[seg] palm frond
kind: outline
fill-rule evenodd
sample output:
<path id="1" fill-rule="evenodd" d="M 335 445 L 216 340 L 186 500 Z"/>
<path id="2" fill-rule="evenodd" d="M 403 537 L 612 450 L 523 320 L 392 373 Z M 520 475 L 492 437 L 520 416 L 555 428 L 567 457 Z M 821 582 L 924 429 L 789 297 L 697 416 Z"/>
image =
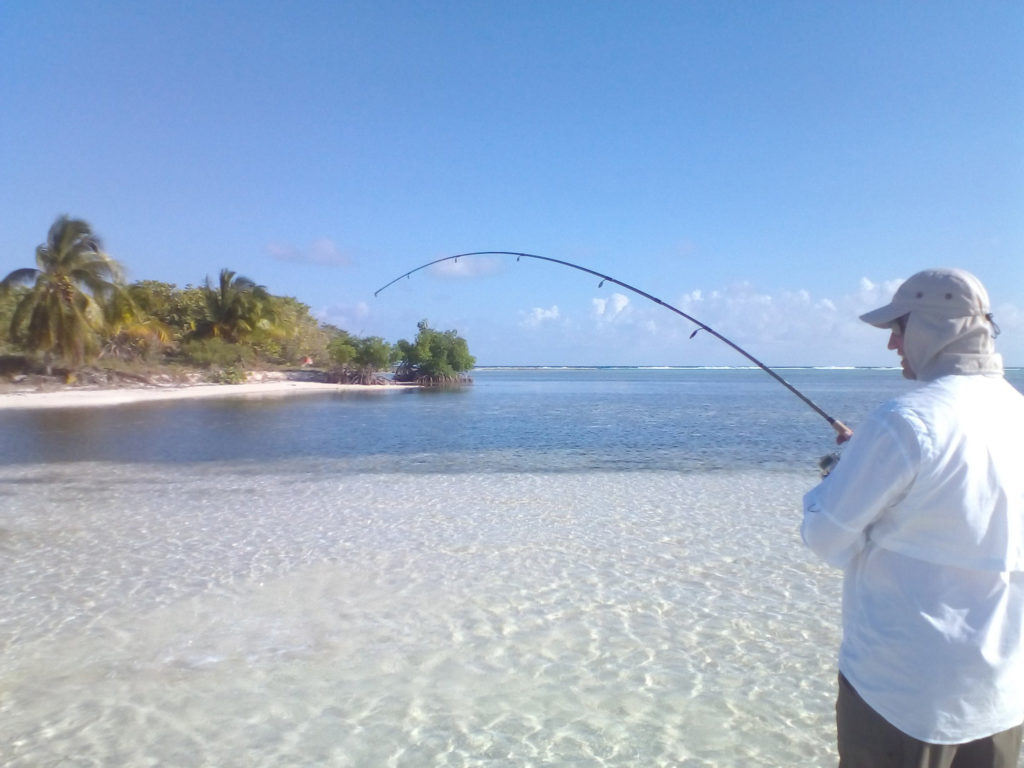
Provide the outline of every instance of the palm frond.
<path id="1" fill-rule="evenodd" d="M 0 291 L 6 292 L 17 285 L 30 283 L 37 279 L 40 272 L 37 268 L 21 268 L 11 271 L 0 283 Z"/>

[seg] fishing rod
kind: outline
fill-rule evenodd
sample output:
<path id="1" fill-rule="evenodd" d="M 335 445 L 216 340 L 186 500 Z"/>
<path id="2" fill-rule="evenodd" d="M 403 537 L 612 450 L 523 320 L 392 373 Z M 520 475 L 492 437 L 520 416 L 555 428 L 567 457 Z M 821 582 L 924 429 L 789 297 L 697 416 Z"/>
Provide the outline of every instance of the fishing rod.
<path id="1" fill-rule="evenodd" d="M 508 251 L 480 251 L 459 254 L 436 259 L 413 269 L 392 280 L 374 292 L 375 297 L 395 283 L 417 272 L 443 262 L 456 261 L 460 258 L 476 256 L 515 256 L 517 262 L 524 258 L 534 259 L 562 265 L 600 278 L 599 288 L 606 283 L 612 283 L 643 297 L 677 314 L 697 326 L 690 336 L 691 340 L 702 329 L 738 352 L 785 387 L 830 424 L 837 434 L 837 442 L 844 442 L 852 436 L 852 430 L 840 421 L 830 415 L 776 372 L 744 349 L 711 327 L 676 307 L 632 285 L 605 274 L 568 261 L 534 254 Z"/>

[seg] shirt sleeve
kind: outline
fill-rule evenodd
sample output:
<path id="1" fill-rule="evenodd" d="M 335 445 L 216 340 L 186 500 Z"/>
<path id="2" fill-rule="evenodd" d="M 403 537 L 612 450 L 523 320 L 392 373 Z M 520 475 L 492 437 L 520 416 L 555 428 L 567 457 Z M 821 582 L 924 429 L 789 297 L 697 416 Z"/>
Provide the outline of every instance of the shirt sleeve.
<path id="1" fill-rule="evenodd" d="M 892 413 L 873 414 L 856 432 L 833 471 L 804 497 L 804 513 L 801 533 L 804 543 L 828 564 L 841 569 L 863 549 L 870 536 L 871 526 L 886 510 L 905 496 L 914 479 L 919 452 L 912 428 Z"/>

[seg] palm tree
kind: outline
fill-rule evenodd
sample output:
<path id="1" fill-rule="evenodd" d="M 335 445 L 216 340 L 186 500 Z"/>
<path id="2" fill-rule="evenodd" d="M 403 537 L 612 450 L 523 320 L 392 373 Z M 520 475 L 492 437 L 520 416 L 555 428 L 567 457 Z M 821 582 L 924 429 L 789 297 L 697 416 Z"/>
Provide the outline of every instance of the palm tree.
<path id="1" fill-rule="evenodd" d="M 200 337 L 220 337 L 229 342 L 236 342 L 250 335 L 258 329 L 269 329 L 273 321 L 273 310 L 270 295 L 263 286 L 258 285 L 250 279 L 225 268 L 220 273 L 218 286 L 214 287 L 208 277 L 204 290 L 206 302 L 207 318 L 198 330 Z"/>
<path id="2" fill-rule="evenodd" d="M 104 305 L 104 324 L 103 343 L 99 358 L 108 357 L 126 360 L 148 357 L 171 343 L 172 331 L 165 323 L 145 311 L 136 300 L 137 286 L 125 287 L 118 285 Z"/>
<path id="3" fill-rule="evenodd" d="M 42 352 L 48 373 L 52 372 L 53 359 L 57 359 L 80 365 L 88 354 L 96 350 L 103 323 L 102 305 L 115 290 L 122 277 L 122 267 L 103 251 L 99 240 L 85 221 L 62 215 L 51 225 L 46 242 L 36 248 L 36 267 L 13 270 L 0 283 L 0 292 L 7 293 L 17 285 L 28 285 L 29 289 L 19 300 L 11 319 L 10 332 L 12 338 L 27 348 Z"/>

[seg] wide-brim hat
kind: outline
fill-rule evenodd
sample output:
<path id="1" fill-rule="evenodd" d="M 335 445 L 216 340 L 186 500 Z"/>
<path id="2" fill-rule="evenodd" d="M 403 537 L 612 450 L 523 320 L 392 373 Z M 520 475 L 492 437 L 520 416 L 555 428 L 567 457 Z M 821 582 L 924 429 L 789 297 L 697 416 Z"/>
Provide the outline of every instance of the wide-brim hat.
<path id="1" fill-rule="evenodd" d="M 862 315 L 860 319 L 878 328 L 889 328 L 900 318 L 913 312 L 923 312 L 936 317 L 951 318 L 974 316 L 986 316 L 990 313 L 989 299 L 985 288 L 978 278 L 964 270 L 940 268 L 924 270 L 913 275 L 899 287 L 890 303 Z"/>

